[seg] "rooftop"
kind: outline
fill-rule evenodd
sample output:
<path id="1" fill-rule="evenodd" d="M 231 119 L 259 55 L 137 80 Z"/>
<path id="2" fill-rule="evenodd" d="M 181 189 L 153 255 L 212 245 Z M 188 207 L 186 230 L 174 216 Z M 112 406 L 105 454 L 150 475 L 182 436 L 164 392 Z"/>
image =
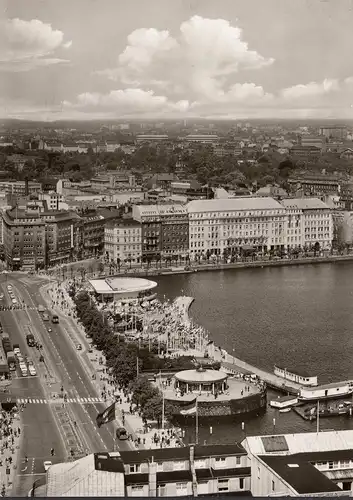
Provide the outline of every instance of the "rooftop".
<path id="1" fill-rule="evenodd" d="M 234 198 L 205 200 L 193 200 L 188 203 L 188 212 L 208 212 L 219 211 L 217 212 L 236 210 L 279 210 L 283 211 L 283 206 L 277 201 L 270 197 L 238 197 Z"/>
<path id="2" fill-rule="evenodd" d="M 157 283 L 153 281 L 141 278 L 123 278 L 110 278 L 94 280 L 89 281 L 90 285 L 92 286 L 96 293 L 101 294 L 122 294 L 126 293 L 139 292 L 152 289 L 156 287 Z"/>
<path id="3" fill-rule="evenodd" d="M 291 456 L 260 456 L 259 458 L 262 460 L 288 484 L 299 494 L 322 493 L 341 491 L 339 487 L 311 464 L 307 461 L 295 459 Z"/>
<path id="4" fill-rule="evenodd" d="M 337 431 L 325 431 L 317 433 L 313 432 L 279 435 L 267 436 L 249 436 L 241 443 L 252 455 L 263 455 L 268 453 L 272 454 L 275 452 L 283 454 L 289 454 L 325 452 L 331 452 L 335 450 L 353 450 L 353 430 L 341 430 Z M 271 441 L 278 441 L 278 445 L 282 444 L 282 446 L 270 447 L 267 445 Z"/>
<path id="5" fill-rule="evenodd" d="M 319 199 L 317 198 L 294 198 L 290 199 L 283 199 L 281 202 L 283 206 L 287 208 L 291 208 L 291 207 L 303 210 L 310 210 L 325 209 L 329 210 L 329 206 Z"/>
<path id="6" fill-rule="evenodd" d="M 182 382 L 191 383 L 199 383 L 203 384 L 208 383 L 221 382 L 227 379 L 229 377 L 226 373 L 215 370 L 200 370 L 194 369 L 196 370 L 186 370 L 179 372 L 175 374 L 175 379 Z"/>

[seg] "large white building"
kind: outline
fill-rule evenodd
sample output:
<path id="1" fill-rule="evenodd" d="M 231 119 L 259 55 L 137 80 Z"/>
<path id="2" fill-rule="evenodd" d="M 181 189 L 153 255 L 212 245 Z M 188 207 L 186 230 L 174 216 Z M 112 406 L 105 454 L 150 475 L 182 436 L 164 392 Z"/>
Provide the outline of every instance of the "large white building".
<path id="1" fill-rule="evenodd" d="M 245 438 L 242 444 L 247 452 L 251 467 L 251 492 L 254 497 L 261 496 L 308 496 L 312 497 L 325 496 L 349 496 L 353 485 L 353 430 L 344 430 L 265 436 L 252 436 Z"/>
<path id="2" fill-rule="evenodd" d="M 309 248 L 319 244 L 321 250 L 326 250 L 331 249 L 333 237 L 333 220 L 331 210 L 329 206 L 317 198 L 305 198 L 285 199 L 281 201 L 287 212 L 287 224 L 286 228 L 287 238 L 286 245 L 288 248 L 299 247 L 303 248 L 305 247 Z"/>
<path id="3" fill-rule="evenodd" d="M 285 207 L 272 198 L 268 197 L 241 197 L 237 198 L 204 200 L 194 200 L 188 203 L 189 221 L 189 247 L 191 259 L 197 255 L 207 253 L 222 255 L 224 250 L 239 249 L 250 246 L 260 249 L 277 249 L 284 248 L 287 240 L 285 231 L 287 217 Z"/>

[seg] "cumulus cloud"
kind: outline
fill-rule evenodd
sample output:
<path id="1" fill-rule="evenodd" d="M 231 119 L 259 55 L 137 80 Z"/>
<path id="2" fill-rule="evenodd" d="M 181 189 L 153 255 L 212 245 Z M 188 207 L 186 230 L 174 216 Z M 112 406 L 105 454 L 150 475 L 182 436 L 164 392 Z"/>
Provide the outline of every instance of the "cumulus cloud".
<path id="1" fill-rule="evenodd" d="M 338 80 L 334 79 L 325 79 L 322 83 L 312 82 L 305 84 L 299 84 L 282 90 L 282 96 L 286 99 L 296 99 L 306 97 L 310 97 L 321 96 L 329 93 L 334 91 L 338 91 L 340 88 Z"/>
<path id="2" fill-rule="evenodd" d="M 38 66 L 49 65 L 67 62 L 66 60 L 56 57 L 51 57 L 56 50 L 61 48 L 66 49 L 70 48 L 72 43 L 71 41 L 64 42 L 64 33 L 59 30 L 53 29 L 51 25 L 36 19 L 27 21 L 15 18 L 12 19 L 0 21 L 0 70 L 7 71 L 25 71 Z"/>
<path id="3" fill-rule="evenodd" d="M 257 69 L 270 65 L 274 62 L 273 58 L 266 58 L 255 50 L 251 50 L 242 37 L 242 30 L 238 27 L 232 26 L 228 21 L 221 19 L 209 19 L 198 16 L 194 16 L 181 24 L 178 36 L 174 38 L 168 31 L 161 31 L 154 29 L 139 29 L 134 31 L 128 36 L 127 45 L 123 52 L 118 56 L 117 67 L 101 71 L 100 74 L 118 82 L 132 86 L 144 88 L 162 87 L 172 93 L 191 99 L 197 98 L 216 99 L 224 92 L 239 71 L 245 69 Z"/>
<path id="4" fill-rule="evenodd" d="M 129 116 L 137 114 L 157 114 L 186 112 L 190 106 L 188 100 L 170 101 L 165 95 L 156 95 L 153 90 L 145 91 L 141 89 L 129 88 L 127 89 L 114 90 L 106 94 L 94 93 L 88 92 L 78 95 L 76 102 L 64 102 L 64 107 L 68 109 L 85 110 L 89 112 L 107 112 L 111 115 L 120 116 Z"/>

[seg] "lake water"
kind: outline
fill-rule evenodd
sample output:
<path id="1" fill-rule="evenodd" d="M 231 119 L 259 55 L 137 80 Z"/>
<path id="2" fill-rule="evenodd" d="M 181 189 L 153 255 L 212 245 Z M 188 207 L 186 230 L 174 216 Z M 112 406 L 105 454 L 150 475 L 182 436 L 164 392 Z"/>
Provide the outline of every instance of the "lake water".
<path id="1" fill-rule="evenodd" d="M 272 372 L 274 363 L 284 364 L 289 368 L 306 371 L 319 377 L 319 383 L 349 379 L 353 379 L 353 262 L 311 265 L 204 272 L 190 274 L 161 276 L 154 278 L 158 283 L 158 295 L 172 299 L 181 294 L 195 297 L 195 301 L 190 310 L 191 317 L 210 332 L 210 338 L 230 352 L 234 351 L 236 357 Z M 280 414 L 271 409 L 262 417 L 246 422 L 246 432 L 254 434 L 278 432 L 297 432 L 301 430 L 317 429 L 314 424 L 306 422 L 293 413 Z M 200 440 L 228 442 L 230 435 L 243 435 L 240 422 L 232 424 L 232 434 L 228 425 L 214 424 L 211 436 L 208 429 L 200 429 Z M 353 428 L 353 419 L 340 418 L 322 419 L 321 428 Z M 272 419 L 276 418 L 275 428 Z"/>

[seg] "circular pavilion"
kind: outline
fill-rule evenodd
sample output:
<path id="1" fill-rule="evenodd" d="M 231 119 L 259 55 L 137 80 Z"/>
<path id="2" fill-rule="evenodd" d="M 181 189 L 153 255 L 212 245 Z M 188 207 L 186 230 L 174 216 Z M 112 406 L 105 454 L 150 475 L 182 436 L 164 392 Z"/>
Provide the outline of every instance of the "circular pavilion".
<path id="1" fill-rule="evenodd" d="M 187 370 L 176 373 L 174 377 L 175 382 L 174 385 L 175 389 L 182 394 L 186 394 L 192 392 L 215 394 L 224 392 L 227 388 L 227 381 L 228 375 L 224 372 L 213 370 L 208 370 L 201 367 L 194 370 Z"/>
<path id="2" fill-rule="evenodd" d="M 98 296 L 101 296 L 102 300 L 111 299 L 114 301 L 145 300 L 150 300 L 156 297 L 155 290 L 157 283 L 153 281 L 141 278 L 131 277 L 113 277 L 109 278 L 92 280 L 88 282 Z"/>

